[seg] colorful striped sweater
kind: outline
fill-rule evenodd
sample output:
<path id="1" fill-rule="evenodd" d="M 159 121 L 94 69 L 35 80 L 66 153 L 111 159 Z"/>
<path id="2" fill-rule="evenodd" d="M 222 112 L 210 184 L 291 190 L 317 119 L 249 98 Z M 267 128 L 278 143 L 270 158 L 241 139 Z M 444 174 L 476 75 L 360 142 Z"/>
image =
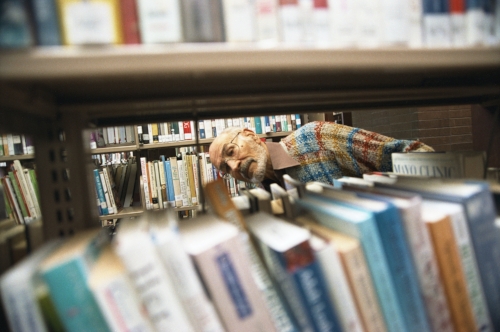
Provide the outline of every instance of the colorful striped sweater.
<path id="1" fill-rule="evenodd" d="M 311 122 L 298 129 L 290 135 L 282 139 L 280 143 L 287 153 L 301 165 L 285 170 L 289 175 L 302 182 L 317 181 L 333 184 L 333 180 L 345 176 L 361 177 L 365 173 L 375 171 L 387 172 L 392 170 L 391 153 L 396 152 L 419 151 L 426 152 L 435 150 L 421 142 L 410 140 L 399 140 L 362 129 L 351 127 L 330 122 Z"/>

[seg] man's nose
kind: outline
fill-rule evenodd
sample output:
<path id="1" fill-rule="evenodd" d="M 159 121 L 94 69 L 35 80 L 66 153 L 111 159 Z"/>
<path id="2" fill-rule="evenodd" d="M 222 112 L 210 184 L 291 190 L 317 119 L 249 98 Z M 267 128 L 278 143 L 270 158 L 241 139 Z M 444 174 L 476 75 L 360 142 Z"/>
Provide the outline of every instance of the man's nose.
<path id="1" fill-rule="evenodd" d="M 232 160 L 227 160 L 226 163 L 230 168 L 232 171 L 236 170 L 239 166 L 239 160 L 231 159 Z"/>

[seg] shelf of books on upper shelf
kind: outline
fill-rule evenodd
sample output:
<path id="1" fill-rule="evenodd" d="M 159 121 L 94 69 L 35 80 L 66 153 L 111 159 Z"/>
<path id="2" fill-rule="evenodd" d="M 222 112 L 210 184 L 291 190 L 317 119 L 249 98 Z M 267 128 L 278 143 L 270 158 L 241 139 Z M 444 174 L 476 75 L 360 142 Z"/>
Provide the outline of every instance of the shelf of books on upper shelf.
<path id="1" fill-rule="evenodd" d="M 34 147 L 34 143 L 32 137 L 28 135 L 7 133 L 8 134 L 0 134 L 0 163 L 3 161 L 11 161 L 17 159 L 19 160 L 24 159 L 33 159 L 35 150 Z"/>
<path id="2" fill-rule="evenodd" d="M 235 43 L 248 42 L 327 45 L 338 47 L 350 47 L 371 48 L 395 45 L 402 45 L 406 47 L 458 47 L 478 45 L 490 45 L 498 43 L 498 7 L 494 7 L 495 2 L 456 2 L 449 6 L 443 2 L 432 4 L 423 0 L 374 2 L 361 0 L 342 4 L 336 2 L 307 0 L 283 1 L 268 0 L 250 1 L 213 0 L 208 2 L 191 0 L 169 0 L 165 3 L 152 3 L 142 0 L 118 2 L 111 0 L 77 3 L 65 0 L 31 4 L 26 10 L 21 1 L 10 1 L 6 3 L 6 14 L 1 17 L 5 36 L 0 39 L 0 45 L 6 47 L 24 47 L 36 45 L 141 44 L 196 42 L 222 42 Z"/>

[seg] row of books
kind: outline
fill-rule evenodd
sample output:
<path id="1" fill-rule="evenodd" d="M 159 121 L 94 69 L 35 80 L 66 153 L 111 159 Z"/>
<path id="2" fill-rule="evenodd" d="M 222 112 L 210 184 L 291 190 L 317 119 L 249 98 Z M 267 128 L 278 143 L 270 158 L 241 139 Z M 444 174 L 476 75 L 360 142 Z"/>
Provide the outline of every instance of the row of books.
<path id="1" fill-rule="evenodd" d="M 138 172 L 136 158 L 135 156 L 130 156 L 127 160 L 123 160 L 115 164 L 109 163 L 100 164 L 101 166 L 93 170 L 93 174 L 98 210 L 101 216 L 117 214 L 123 208 L 132 206 L 134 202 L 134 192 L 136 184 L 136 180 Z"/>
<path id="2" fill-rule="evenodd" d="M 5 210 L 5 217 L 10 218 L 20 225 L 27 224 L 41 218 L 40 199 L 40 194 L 35 169 L 24 167 L 19 160 L 14 160 L 7 169 L 5 175 L 0 178 L 3 190 L 3 195 Z"/>
<path id="3" fill-rule="evenodd" d="M 223 189 L 225 185 L 220 179 L 207 184 L 206 192 L 210 202 L 211 212 L 179 223 L 172 209 L 148 211 L 137 219 L 120 223 L 113 237 L 101 229 L 87 230 L 70 239 L 52 241 L 3 275 L 0 280 L 1 297 L 12 332 L 59 326 L 70 332 L 85 329 L 108 331 L 144 330 L 235 331 L 496 331 L 500 325 L 499 261 L 500 241 L 491 194 L 486 182 L 402 179 L 391 185 L 375 182 L 365 187 L 346 185 L 340 189 L 318 183 L 303 184 L 285 176 L 287 186 L 283 188 L 293 203 L 294 217 L 286 220 L 262 211 L 244 216 Z"/>
<path id="4" fill-rule="evenodd" d="M 302 122 L 300 114 L 288 114 L 284 115 L 277 115 L 215 119 L 199 120 L 197 130 L 194 121 L 176 121 L 156 123 L 150 123 L 136 126 L 137 135 L 139 144 L 167 143 L 171 142 L 192 141 L 196 139 L 196 130 L 199 139 L 208 139 L 216 137 L 225 128 L 234 126 L 236 127 L 247 128 L 258 134 L 264 134 L 280 132 L 288 132 L 293 131 L 301 127 Z M 117 126 L 111 127 L 98 128 L 90 132 L 90 145 L 91 149 L 103 147 L 115 146 L 118 144 L 135 144 L 135 137 L 134 126 Z"/>
<path id="5" fill-rule="evenodd" d="M 288 1 L 268 0 L 212 0 L 208 1 L 190 0 L 166 0 L 162 2 L 153 2 L 145 0 L 113 0 L 77 2 L 70 0 L 8 0 L 2 18 L 3 36 L 0 40 L 1 46 L 60 45 L 104 44 L 150 44 L 180 42 L 275 42 L 317 44 L 338 47 L 381 47 L 391 45 L 403 45 L 415 47 L 430 46 L 460 46 L 498 43 L 500 33 L 498 1 L 414 0 L 369 1 L 295 0 Z M 28 2 L 30 10 L 25 10 L 24 1 Z"/>
<path id="6" fill-rule="evenodd" d="M 31 136 L 19 134 L 2 134 L 0 137 L 0 156 L 14 156 L 19 155 L 34 154 L 34 144 L 33 140 Z"/>

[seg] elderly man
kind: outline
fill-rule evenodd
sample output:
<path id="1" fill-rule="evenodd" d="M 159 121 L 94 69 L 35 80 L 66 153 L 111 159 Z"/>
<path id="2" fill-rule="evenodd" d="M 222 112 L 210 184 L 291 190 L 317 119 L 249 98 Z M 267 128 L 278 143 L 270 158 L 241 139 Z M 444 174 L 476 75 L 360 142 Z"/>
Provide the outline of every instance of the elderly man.
<path id="1" fill-rule="evenodd" d="M 404 140 L 399 140 L 361 129 L 338 124 L 331 122 L 312 122 L 303 126 L 277 143 L 271 142 L 264 142 L 252 130 L 233 127 L 227 128 L 214 140 L 209 149 L 210 158 L 213 164 L 223 176 L 228 174 L 239 180 L 256 183 L 262 183 L 267 190 L 272 182 L 283 184 L 282 176 L 287 173 L 293 178 L 302 182 L 317 181 L 332 184 L 334 179 L 344 176 L 361 177 L 363 173 L 375 171 L 392 171 L 391 153 L 396 152 L 419 151 L 433 151 L 432 148 L 418 141 Z"/>

